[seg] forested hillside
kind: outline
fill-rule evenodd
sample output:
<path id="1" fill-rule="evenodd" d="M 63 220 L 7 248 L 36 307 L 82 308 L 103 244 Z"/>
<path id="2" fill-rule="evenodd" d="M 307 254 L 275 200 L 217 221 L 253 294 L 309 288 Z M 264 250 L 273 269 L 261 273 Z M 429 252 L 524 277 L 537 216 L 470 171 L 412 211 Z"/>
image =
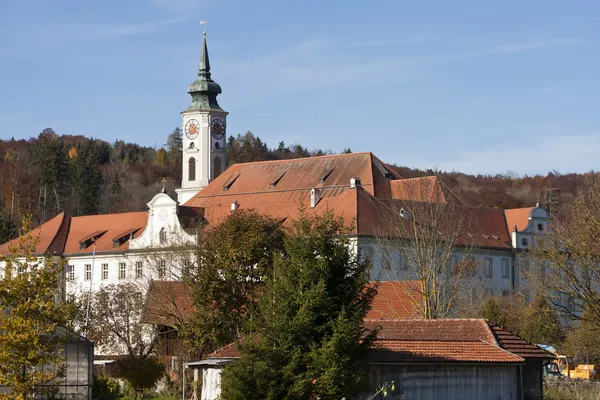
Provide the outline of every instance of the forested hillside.
<path id="1" fill-rule="evenodd" d="M 165 145 L 157 149 L 117 140 L 113 143 L 82 136 L 60 135 L 48 127 L 38 137 L 27 140 L 0 140 L 0 244 L 16 235 L 21 215 L 31 212 L 35 226 L 64 211 L 74 216 L 92 214 L 146 210 L 146 204 L 162 187 L 161 181 L 165 178 L 167 191 L 175 197 L 174 189 L 180 186 L 182 133 L 177 127 L 171 134 L 165 135 Z M 434 171 L 423 171 L 401 166 L 394 166 L 403 179 L 437 173 L 448 191 L 453 191 L 466 205 L 510 208 L 535 205 L 536 201 L 552 207 L 554 213 L 568 205 L 573 195 L 583 183 L 584 175 L 551 173 L 545 176 L 528 176 L 482 175 L 474 176 L 455 172 L 438 173 Z M 242 135 L 228 137 L 227 149 L 229 164 L 245 162 L 294 158 L 333 154 L 331 150 L 309 150 L 299 144 L 288 146 L 282 141 L 272 149 L 257 136 L 248 132 Z"/>

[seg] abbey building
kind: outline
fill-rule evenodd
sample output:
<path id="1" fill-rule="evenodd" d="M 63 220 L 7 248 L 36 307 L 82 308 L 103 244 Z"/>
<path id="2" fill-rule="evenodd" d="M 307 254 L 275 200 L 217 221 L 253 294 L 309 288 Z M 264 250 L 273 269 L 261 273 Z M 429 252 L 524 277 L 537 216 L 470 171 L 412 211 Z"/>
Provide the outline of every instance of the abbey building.
<path id="1" fill-rule="evenodd" d="M 404 238 L 395 236 L 390 223 L 390 214 L 407 222 L 413 214 L 405 202 L 446 204 L 446 199 L 440 183 L 436 177 L 404 179 L 388 165 L 369 152 L 286 160 L 237 164 L 227 168 L 226 139 L 228 114 L 219 104 L 217 98 L 221 91 L 220 85 L 212 79 L 207 43 L 204 37 L 197 78 L 188 88 L 192 104 L 182 112 L 183 150 L 182 181 L 175 200 L 162 191 L 149 201 L 147 211 L 73 217 L 62 213 L 37 228 L 32 232 L 40 237 L 35 252 L 67 258 L 68 264 L 65 273 L 67 294 L 77 295 L 94 292 L 108 284 L 134 282 L 144 285 L 156 280 L 178 280 L 194 260 L 184 252 L 174 253 L 168 249 L 194 246 L 199 239 L 198 230 L 199 220 L 205 226 L 214 225 L 231 213 L 241 209 L 250 209 L 269 214 L 285 223 L 298 215 L 301 210 L 316 214 L 331 211 L 348 222 L 355 251 L 372 262 L 372 279 L 386 280 L 411 279 L 407 263 L 400 252 Z M 522 283 L 522 272 L 526 265 L 518 256 L 532 244 L 536 236 L 546 232 L 549 219 L 546 210 L 537 206 L 514 210 L 464 208 L 470 223 L 468 229 L 458 233 L 463 243 L 468 242 L 475 249 L 467 254 L 463 247 L 456 250 L 456 263 L 467 256 L 480 264 L 476 273 L 482 286 L 490 293 L 500 295 L 509 293 Z M 8 254 L 10 242 L 0 246 L 0 254 Z"/>

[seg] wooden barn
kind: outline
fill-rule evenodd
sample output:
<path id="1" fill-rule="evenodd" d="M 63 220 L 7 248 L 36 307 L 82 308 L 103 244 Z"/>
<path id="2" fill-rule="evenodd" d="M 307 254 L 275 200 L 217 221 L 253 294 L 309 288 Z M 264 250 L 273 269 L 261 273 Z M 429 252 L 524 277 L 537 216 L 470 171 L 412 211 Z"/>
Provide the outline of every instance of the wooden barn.
<path id="1" fill-rule="evenodd" d="M 358 396 L 356 400 L 365 400 L 378 386 L 394 380 L 395 388 L 391 398 L 406 399 L 455 399 L 459 400 L 482 399 L 498 400 L 543 399 L 542 366 L 545 360 L 552 358 L 551 354 L 500 327 L 482 319 L 450 319 L 434 320 L 412 319 L 385 320 L 370 320 L 365 323 L 371 327 L 379 326 L 381 330 L 371 360 L 370 390 Z"/>

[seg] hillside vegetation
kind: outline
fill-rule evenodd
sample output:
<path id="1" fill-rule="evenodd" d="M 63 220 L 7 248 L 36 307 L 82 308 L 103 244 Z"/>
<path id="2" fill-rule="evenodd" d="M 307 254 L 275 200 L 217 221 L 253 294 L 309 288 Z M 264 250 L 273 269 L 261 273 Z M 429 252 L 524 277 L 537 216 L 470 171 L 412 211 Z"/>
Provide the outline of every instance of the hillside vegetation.
<path id="1" fill-rule="evenodd" d="M 181 158 L 182 134 L 178 127 L 165 137 L 165 144 L 158 149 L 118 140 L 112 143 L 79 135 L 61 135 L 48 128 L 30 140 L 0 140 L 0 243 L 15 237 L 21 216 L 30 212 L 34 226 L 42 223 L 64 211 L 74 216 L 81 215 L 146 210 L 146 204 L 162 187 L 161 181 L 165 178 L 167 191 L 174 196 L 181 179 Z M 553 212 L 565 209 L 583 183 L 584 175 L 550 172 L 545 176 L 469 175 L 458 172 L 425 171 L 393 165 L 397 172 L 404 178 L 436 174 L 440 176 L 446 190 L 455 194 L 466 204 L 472 206 L 513 208 L 533 205 L 537 202 L 552 206 Z M 227 143 L 228 164 L 257 161 L 308 157 L 335 153 L 330 150 L 309 150 L 298 143 L 290 146 L 282 142 L 273 148 L 249 131 L 242 135 L 230 136 Z"/>

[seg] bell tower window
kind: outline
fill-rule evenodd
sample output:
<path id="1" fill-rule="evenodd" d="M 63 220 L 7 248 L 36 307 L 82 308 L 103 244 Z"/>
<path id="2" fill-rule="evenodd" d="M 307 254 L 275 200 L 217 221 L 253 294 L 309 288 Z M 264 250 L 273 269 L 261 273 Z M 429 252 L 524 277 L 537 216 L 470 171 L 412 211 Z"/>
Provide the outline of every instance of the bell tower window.
<path id="1" fill-rule="evenodd" d="M 191 181 L 195 181 L 196 179 L 196 161 L 194 157 L 191 157 L 188 162 L 188 180 Z"/>

